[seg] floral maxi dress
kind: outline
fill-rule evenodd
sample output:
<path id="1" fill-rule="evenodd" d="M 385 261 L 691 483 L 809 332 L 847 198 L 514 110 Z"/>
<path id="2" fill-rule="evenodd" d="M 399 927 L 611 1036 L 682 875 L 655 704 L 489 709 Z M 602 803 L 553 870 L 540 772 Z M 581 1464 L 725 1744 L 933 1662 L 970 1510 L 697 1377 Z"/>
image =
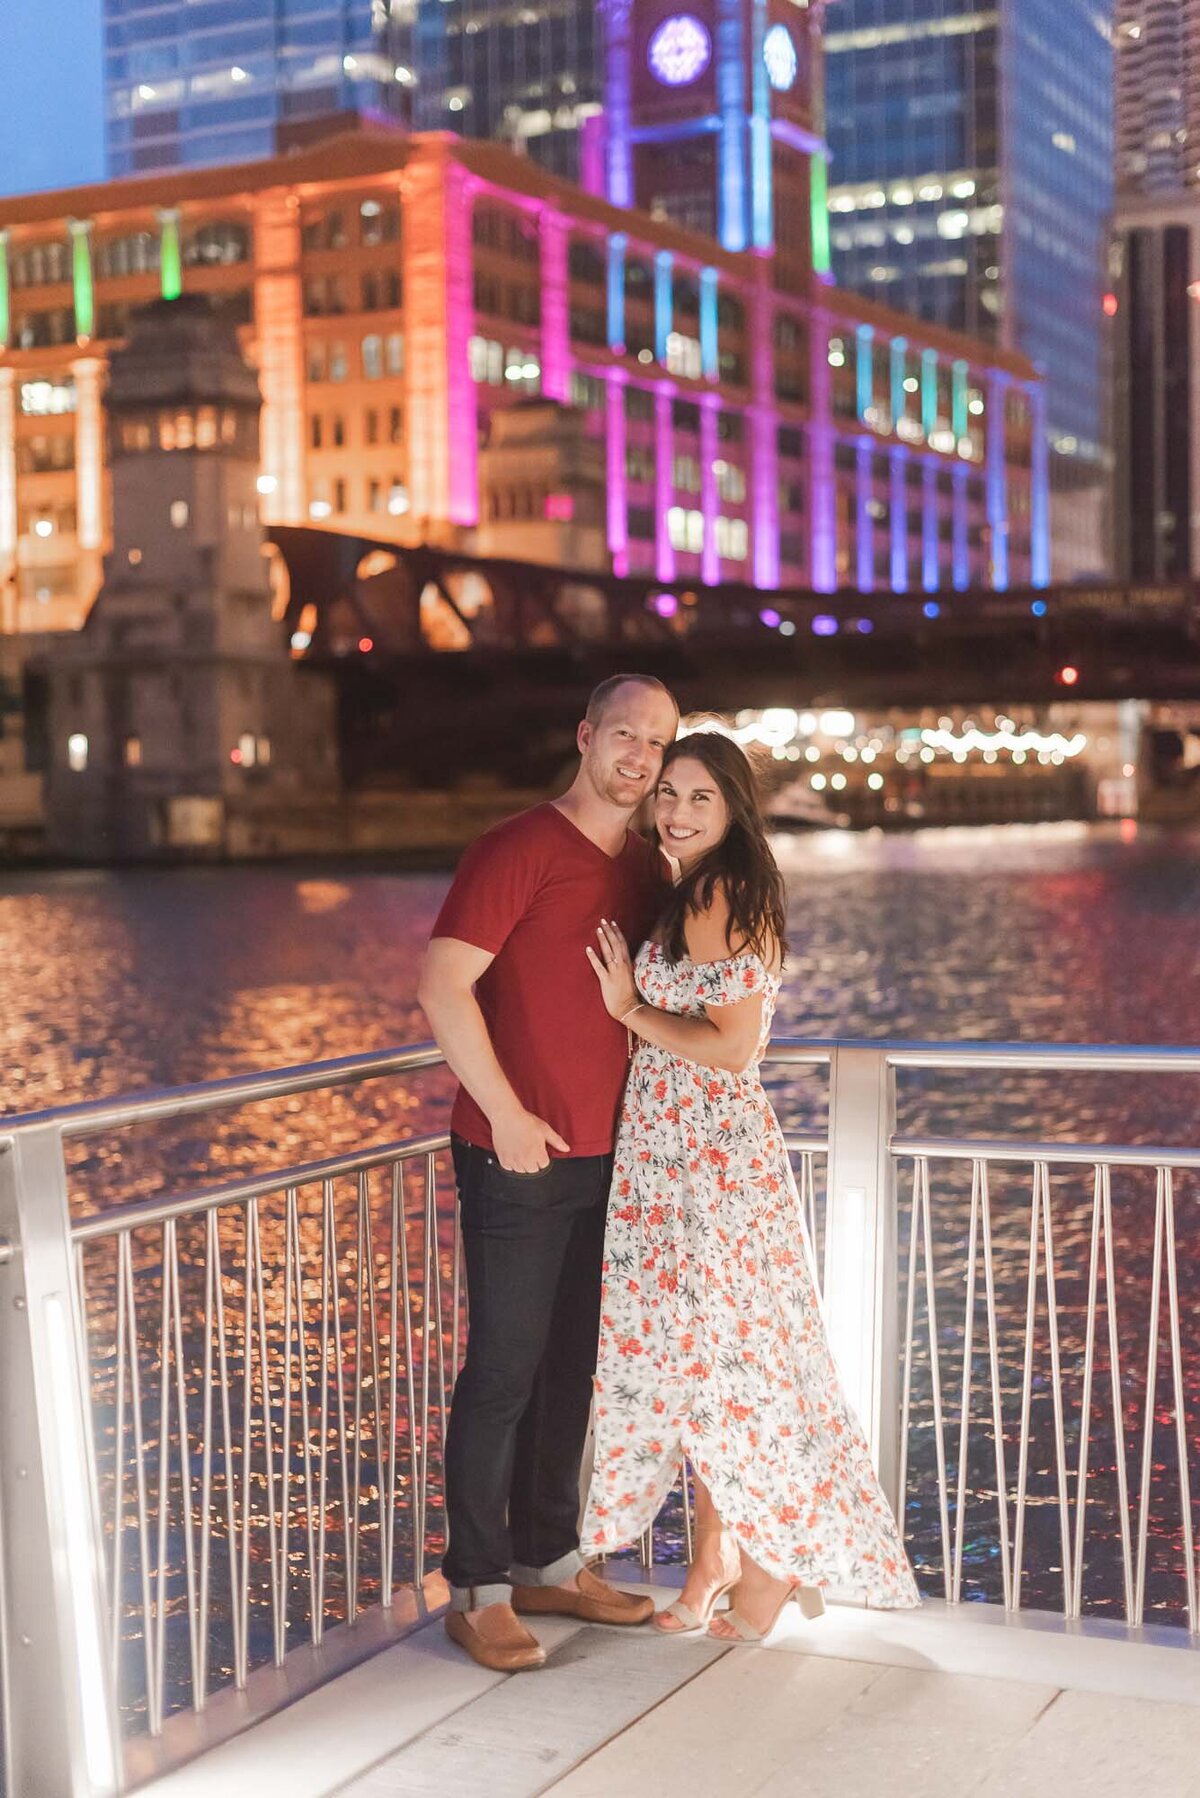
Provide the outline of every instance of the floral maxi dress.
<path id="1" fill-rule="evenodd" d="M 751 1557 L 774 1576 L 861 1594 L 873 1606 L 897 1608 L 919 1603 L 915 1583 L 859 1424 L 846 1403 L 828 1347 L 803 1216 L 781 1130 L 758 1076 L 780 984 L 753 952 L 712 963 L 668 962 L 656 943 L 641 949 L 634 970 L 643 999 L 659 1009 L 690 1016 L 761 992 L 764 1028 L 755 1062 L 740 1075 L 709 1068 L 642 1042 L 631 1064 L 616 1149 L 606 1237 L 600 1347 L 595 1387 L 595 1463 L 582 1534 L 584 1552 L 605 1552 L 634 1541 L 655 1519 L 685 1455 L 712 1494 L 719 1514 Z"/>

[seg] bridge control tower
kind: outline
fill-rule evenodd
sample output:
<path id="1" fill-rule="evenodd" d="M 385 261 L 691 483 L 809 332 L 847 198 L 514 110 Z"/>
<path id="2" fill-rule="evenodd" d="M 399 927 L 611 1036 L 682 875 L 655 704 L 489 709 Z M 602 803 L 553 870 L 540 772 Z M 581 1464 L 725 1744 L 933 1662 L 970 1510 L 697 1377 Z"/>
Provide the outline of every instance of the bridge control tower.
<path id="1" fill-rule="evenodd" d="M 781 289 L 804 290 L 811 274 L 829 275 L 821 38 L 824 0 L 606 0 L 605 188 L 610 201 L 665 217 L 717 239 L 724 249 L 774 255 Z"/>

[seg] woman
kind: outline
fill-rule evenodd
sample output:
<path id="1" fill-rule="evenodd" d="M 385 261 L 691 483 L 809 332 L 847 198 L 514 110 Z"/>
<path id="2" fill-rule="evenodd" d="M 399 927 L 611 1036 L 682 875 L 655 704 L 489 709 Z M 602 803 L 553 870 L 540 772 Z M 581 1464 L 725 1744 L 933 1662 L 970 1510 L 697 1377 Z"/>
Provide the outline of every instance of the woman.
<path id="1" fill-rule="evenodd" d="M 859 1426 L 845 1403 L 827 1345 L 804 1221 L 780 1128 L 757 1071 L 769 1037 L 786 944 L 784 886 L 766 838 L 749 761 L 729 738 L 710 731 L 679 739 L 666 753 L 656 795 L 656 824 L 662 848 L 680 863 L 680 878 L 654 936 L 632 963 L 621 933 L 606 922 L 588 953 L 610 1014 L 624 1022 L 636 1042 L 618 1139 L 608 1221 L 595 1413 L 595 1467 L 583 1530 L 584 1551 L 608 1551 L 636 1539 L 655 1518 L 685 1455 L 693 1471 L 697 1549 L 681 1598 L 655 1619 L 664 1632 L 761 1642 L 794 1597 L 808 1616 L 824 1610 L 820 1586 L 855 1589 L 878 1607 L 918 1604 L 916 1586 Z M 718 1598 L 737 1587 L 729 1613 L 712 1619 Z"/>

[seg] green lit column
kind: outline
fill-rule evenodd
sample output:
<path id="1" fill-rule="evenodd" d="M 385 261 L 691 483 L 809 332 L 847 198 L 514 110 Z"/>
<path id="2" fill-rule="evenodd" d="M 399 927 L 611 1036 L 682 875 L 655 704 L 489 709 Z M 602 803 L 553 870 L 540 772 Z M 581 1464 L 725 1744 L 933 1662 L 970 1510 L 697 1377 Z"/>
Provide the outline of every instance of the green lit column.
<path id="1" fill-rule="evenodd" d="M 93 336 L 95 319 L 93 274 L 91 251 L 91 221 L 71 218 L 68 222 L 72 253 L 72 274 L 74 295 L 75 333 L 77 341 L 86 342 Z"/>
<path id="2" fill-rule="evenodd" d="M 182 291 L 182 265 L 179 209 L 173 208 L 159 211 L 161 293 L 163 298 L 173 300 L 179 298 Z"/>
<path id="3" fill-rule="evenodd" d="M 9 234 L 7 229 L 0 229 L 0 349 L 7 348 L 10 340 L 11 320 L 9 255 Z"/>
<path id="4" fill-rule="evenodd" d="M 828 164 L 824 150 L 819 150 L 810 157 L 811 228 L 813 272 L 818 278 L 831 281 L 831 247 L 828 205 Z"/>

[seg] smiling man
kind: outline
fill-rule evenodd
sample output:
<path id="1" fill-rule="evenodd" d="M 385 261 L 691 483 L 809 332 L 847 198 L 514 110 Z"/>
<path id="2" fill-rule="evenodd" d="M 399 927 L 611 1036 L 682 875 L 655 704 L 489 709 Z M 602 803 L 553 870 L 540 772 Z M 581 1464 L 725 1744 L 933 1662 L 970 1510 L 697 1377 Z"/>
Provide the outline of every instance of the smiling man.
<path id="1" fill-rule="evenodd" d="M 565 1614 L 608 1623 L 640 1624 L 652 1613 L 652 1602 L 614 1589 L 584 1566 L 578 1551 L 579 1479 L 597 1350 L 603 1242 L 617 1118 L 627 1069 L 627 1033 L 606 1012 L 586 955 L 602 918 L 615 921 L 633 945 L 648 936 L 661 905 L 663 872 L 657 851 L 630 830 L 631 818 L 657 781 L 665 748 L 677 734 L 678 710 L 668 690 L 651 676 L 616 675 L 594 690 L 578 732 L 580 768 L 568 792 L 489 831 L 467 852 L 435 925 L 418 993 L 439 1045 L 460 1082 L 451 1124 L 467 1271 L 470 1340 L 452 1406 L 446 1446 L 447 1551 L 443 1566 L 453 1596 L 446 1632 L 481 1665 L 505 1672 L 540 1666 L 545 1653 L 516 1612 Z"/>

